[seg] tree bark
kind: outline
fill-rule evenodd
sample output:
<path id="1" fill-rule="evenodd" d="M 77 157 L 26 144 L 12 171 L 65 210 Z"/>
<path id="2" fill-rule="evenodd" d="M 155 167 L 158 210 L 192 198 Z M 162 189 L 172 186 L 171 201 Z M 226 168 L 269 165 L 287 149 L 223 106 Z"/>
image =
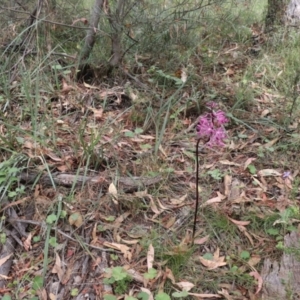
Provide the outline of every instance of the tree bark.
<path id="1" fill-rule="evenodd" d="M 88 59 L 91 53 L 96 40 L 96 29 L 98 26 L 100 18 L 101 10 L 102 12 L 104 0 L 95 0 L 95 2 L 92 10 L 90 24 L 89 28 L 90 27 L 87 31 L 86 37 L 85 39 L 85 43 L 83 47 L 80 59 L 79 65 L 84 65 L 86 60 Z"/>
<path id="2" fill-rule="evenodd" d="M 265 20 L 265 25 L 266 31 L 267 31 L 271 30 L 274 26 L 275 25 L 282 25 L 283 23 L 285 11 L 285 9 L 286 3 L 285 5 L 285 0 L 268 0 L 268 4 L 267 13 Z"/>

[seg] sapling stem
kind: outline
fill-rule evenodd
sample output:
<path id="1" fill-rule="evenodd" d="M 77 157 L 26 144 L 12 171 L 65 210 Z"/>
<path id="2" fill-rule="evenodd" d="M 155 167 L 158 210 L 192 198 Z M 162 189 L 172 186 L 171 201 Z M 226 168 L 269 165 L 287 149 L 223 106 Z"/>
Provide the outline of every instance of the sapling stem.
<path id="1" fill-rule="evenodd" d="M 194 219 L 192 237 L 192 244 L 194 244 L 194 240 L 196 228 L 197 215 L 199 204 L 199 147 L 200 139 L 198 139 L 196 145 L 196 204 L 194 214 Z"/>

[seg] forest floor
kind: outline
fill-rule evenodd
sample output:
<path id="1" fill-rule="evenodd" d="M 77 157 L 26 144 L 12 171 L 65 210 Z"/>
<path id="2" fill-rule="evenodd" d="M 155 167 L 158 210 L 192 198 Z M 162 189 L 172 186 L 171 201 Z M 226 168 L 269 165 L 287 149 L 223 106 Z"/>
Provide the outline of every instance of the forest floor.
<path id="1" fill-rule="evenodd" d="M 281 31 L 265 35 L 253 25 L 251 38 L 245 42 L 228 41 L 217 48 L 204 44 L 191 55 L 187 67 L 175 67 L 172 74 L 159 67 L 144 69 L 126 77 L 127 69 L 116 76 L 114 85 L 108 80 L 74 81 L 68 75 L 56 78 L 60 87 L 50 94 L 45 78 L 38 79 L 46 85 L 33 95 L 24 84 L 21 89 L 17 78 L 11 87 L 12 98 L 7 107 L 1 107 L 0 142 L 1 155 L 0 172 L 2 211 L 0 242 L 2 246 L 0 265 L 2 299 L 158 299 L 261 299 L 264 285 L 267 280 L 266 261 L 279 261 L 286 250 L 285 239 L 291 232 L 296 232 L 300 220 L 299 199 L 299 144 L 298 76 L 289 69 L 292 64 L 287 58 L 298 51 L 299 46 L 292 37 L 285 42 L 290 56 L 282 50 L 274 50 L 278 39 L 287 37 Z M 200 201 L 197 216 L 195 240 L 192 235 L 196 200 L 196 126 L 199 117 L 208 111 L 205 105 L 214 101 L 225 114 L 230 122 L 225 126 L 227 137 L 224 147 L 208 147 L 201 141 L 199 151 L 199 187 Z M 292 299 L 294 292 L 293 287 L 286 291 L 286 299 Z M 48 84 L 56 85 L 52 77 Z"/>

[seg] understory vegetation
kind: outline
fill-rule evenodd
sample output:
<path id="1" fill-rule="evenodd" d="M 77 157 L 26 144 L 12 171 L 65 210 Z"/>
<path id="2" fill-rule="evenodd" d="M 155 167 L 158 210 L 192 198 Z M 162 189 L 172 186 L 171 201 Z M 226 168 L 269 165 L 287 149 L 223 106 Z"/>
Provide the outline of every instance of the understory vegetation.
<path id="1" fill-rule="evenodd" d="M 14 1 L 7 6 L 1 4 L 0 65 L 0 197 L 1 201 L 0 236 L 0 292 L 2 299 L 128 299 L 157 299 L 261 299 L 265 277 L 263 271 L 266 260 L 279 261 L 285 252 L 299 257 L 299 248 L 286 246 L 285 237 L 298 229 L 300 218 L 299 200 L 300 136 L 299 131 L 300 33 L 297 27 L 279 25 L 264 33 L 264 25 L 268 2 L 260 0 L 196 1 L 124 1 L 124 6 L 118 6 L 122 1 L 103 1 L 97 26 L 92 25 L 94 1 L 47 1 L 29 1 L 24 7 Z M 217 144 L 211 143 L 209 130 L 216 125 L 212 115 L 223 119 L 216 128 L 222 132 Z M 196 187 L 199 195 L 195 232 L 193 226 L 196 203 Z M 286 284 L 286 299 L 293 299 L 295 291 Z M 94 34 L 95 41 L 86 48 L 88 33 Z M 202 121 L 211 125 L 204 134 Z M 196 175 L 196 153 L 199 161 L 198 179 Z"/>

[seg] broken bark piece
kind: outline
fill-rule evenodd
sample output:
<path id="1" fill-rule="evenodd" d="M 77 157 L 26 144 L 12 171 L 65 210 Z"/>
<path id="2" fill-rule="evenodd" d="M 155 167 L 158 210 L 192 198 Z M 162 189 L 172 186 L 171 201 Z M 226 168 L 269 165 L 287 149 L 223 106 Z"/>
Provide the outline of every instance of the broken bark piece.
<path id="1" fill-rule="evenodd" d="M 26 173 L 24 172 L 19 175 L 21 181 L 27 183 L 33 183 L 38 180 L 40 184 L 52 185 L 52 180 L 55 184 L 69 187 L 75 183 L 76 185 L 91 184 L 96 184 L 100 185 L 107 190 L 109 183 L 113 180 L 107 176 L 107 179 L 104 174 L 100 176 L 86 176 L 69 174 L 63 173 L 59 173 L 51 174 L 52 179 L 48 174 L 41 176 L 38 178 L 39 174 L 35 173 Z M 162 178 L 160 175 L 155 177 L 119 177 L 117 180 L 119 187 L 124 189 L 124 191 L 129 191 L 147 187 L 155 184 L 161 182 Z"/>
<path id="2" fill-rule="evenodd" d="M 279 262 L 268 259 L 264 260 L 264 265 L 262 271 L 263 285 L 263 289 L 262 300 L 277 300 L 288 299 L 291 294 L 295 295 L 300 294 L 300 267 L 299 252 L 300 232 L 295 231 L 284 236 L 284 253 Z"/>

